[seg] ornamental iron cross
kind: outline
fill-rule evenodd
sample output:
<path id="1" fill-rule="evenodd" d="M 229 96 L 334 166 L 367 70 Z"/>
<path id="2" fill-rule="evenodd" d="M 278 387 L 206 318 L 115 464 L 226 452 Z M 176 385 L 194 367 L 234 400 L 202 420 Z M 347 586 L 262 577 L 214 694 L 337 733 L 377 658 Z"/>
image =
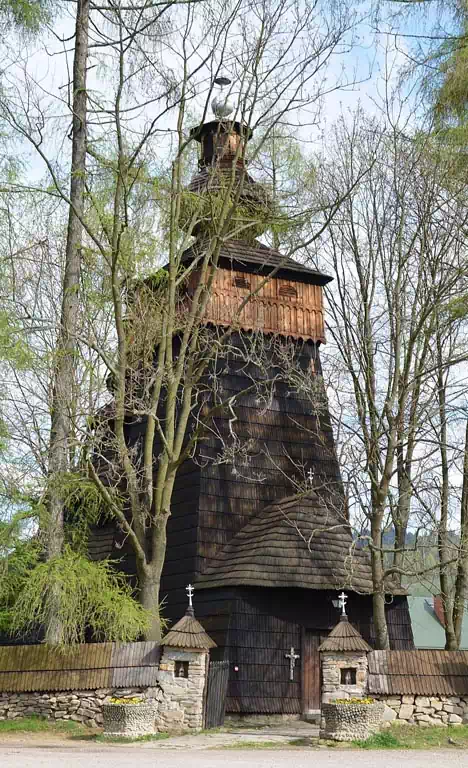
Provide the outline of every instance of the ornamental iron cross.
<path id="1" fill-rule="evenodd" d="M 190 584 L 189 584 L 186 589 L 189 601 L 189 607 L 193 607 L 193 603 L 192 599 L 194 592 L 194 587 Z"/>
<path id="2" fill-rule="evenodd" d="M 285 654 L 285 658 L 289 658 L 290 662 L 290 680 L 293 681 L 294 679 L 294 670 L 296 662 L 296 660 L 300 658 L 299 654 L 296 654 L 295 651 L 294 647 L 290 647 L 290 652 Z"/>
<path id="3" fill-rule="evenodd" d="M 347 595 L 346 595 L 343 590 L 342 592 L 339 596 L 338 605 L 341 609 L 341 614 L 342 616 L 346 616 L 346 611 Z"/>

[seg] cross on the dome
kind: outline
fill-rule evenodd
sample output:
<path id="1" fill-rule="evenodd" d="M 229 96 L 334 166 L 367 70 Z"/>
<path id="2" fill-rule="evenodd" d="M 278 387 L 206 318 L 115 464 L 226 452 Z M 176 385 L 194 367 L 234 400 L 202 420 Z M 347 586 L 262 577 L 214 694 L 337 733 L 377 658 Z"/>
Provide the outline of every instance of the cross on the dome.
<path id="1" fill-rule="evenodd" d="M 194 587 L 190 584 L 189 584 L 186 589 L 189 601 L 189 607 L 193 607 L 192 596 L 193 598 L 194 591 Z"/>
<path id="2" fill-rule="evenodd" d="M 348 599 L 346 594 L 345 594 L 343 590 L 342 592 L 339 596 L 338 605 L 341 609 L 341 614 L 342 616 L 346 616 L 346 611 L 345 607 Z"/>
<path id="3" fill-rule="evenodd" d="M 294 679 L 294 670 L 296 662 L 296 660 L 300 658 L 299 654 L 296 654 L 295 651 L 294 647 L 290 647 L 290 652 L 285 654 L 285 658 L 288 658 L 290 661 L 290 680 L 293 681 Z"/>
<path id="4" fill-rule="evenodd" d="M 312 468 L 311 467 L 308 471 L 308 481 L 311 486 L 313 485 L 314 473 Z"/>

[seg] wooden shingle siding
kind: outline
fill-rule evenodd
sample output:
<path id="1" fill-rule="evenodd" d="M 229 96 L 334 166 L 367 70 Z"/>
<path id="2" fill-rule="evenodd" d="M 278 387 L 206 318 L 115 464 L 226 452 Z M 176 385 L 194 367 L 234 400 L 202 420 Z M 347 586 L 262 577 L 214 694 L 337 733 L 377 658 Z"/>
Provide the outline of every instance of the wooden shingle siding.
<path id="1" fill-rule="evenodd" d="M 361 549 L 354 550 L 350 528 L 323 506 L 314 491 L 301 498 L 290 498 L 265 508 L 247 522 L 231 541 L 223 548 L 217 551 L 207 563 L 204 574 L 199 577 L 197 584 L 201 586 L 253 585 L 271 587 L 306 587 L 314 589 L 337 589 L 350 584 L 362 592 L 372 592 L 372 583 L 368 555 Z"/>
<path id="2" fill-rule="evenodd" d="M 232 269 L 247 273 L 269 275 L 275 270 L 275 277 L 292 280 L 296 282 L 304 282 L 314 285 L 323 286 L 330 282 L 332 278 L 281 253 L 277 250 L 267 246 L 257 240 L 242 240 L 228 239 L 222 245 L 219 252 L 219 269 Z M 200 262 L 203 258 L 207 247 L 211 247 L 212 241 L 201 239 L 185 251 L 182 256 L 182 263 L 187 264 L 196 261 Z"/>
<path id="3" fill-rule="evenodd" d="M 410 651 L 389 650 L 391 651 L 374 651 L 368 655 L 369 669 L 368 685 L 370 694 L 393 694 L 398 695 L 411 694 L 429 696 L 443 695 L 448 696 L 468 695 L 468 651 L 415 650 Z"/>
<path id="4" fill-rule="evenodd" d="M 187 649 L 209 650 L 216 647 L 216 643 L 205 631 L 203 627 L 195 617 L 193 608 L 189 606 L 185 615 L 164 637 L 161 644 L 173 647 L 177 647 Z"/>
<path id="5" fill-rule="evenodd" d="M 287 387 L 279 385 L 270 401 L 264 406 L 252 395 L 241 396 L 236 407 L 235 433 L 241 441 L 254 440 L 254 446 L 245 463 L 235 467 L 225 464 L 207 463 L 200 471 L 198 551 L 202 572 L 209 566 L 209 562 L 250 519 L 270 504 L 295 492 L 294 479 L 300 483 L 305 480 L 300 468 L 306 473 L 312 468 L 319 484 L 333 500 L 333 505 L 336 509 L 342 501 L 341 479 L 335 452 L 328 411 L 325 403 L 318 420 L 316 411 L 308 399 L 299 393 L 289 391 Z M 245 390 L 249 384 L 248 377 L 234 371 L 231 367 L 219 377 L 223 395 L 228 397 Z M 317 347 L 309 342 L 298 350 L 302 368 L 306 369 L 314 358 L 317 374 L 321 373 Z M 214 459 L 221 450 L 220 440 L 210 439 L 203 443 L 203 455 Z M 229 422 L 227 416 L 214 419 L 217 432 L 229 442 Z"/>
<path id="6" fill-rule="evenodd" d="M 75 648 L 62 652 L 44 645 L 30 646 L 0 646 L 0 692 L 91 690 L 99 688 L 134 687 L 156 684 L 156 674 L 159 666 L 160 648 L 152 641 L 137 643 L 119 644 L 109 643 L 80 645 Z"/>
<path id="7" fill-rule="evenodd" d="M 406 650 L 414 648 L 412 626 L 407 599 L 398 599 L 394 598 L 392 602 L 386 606 L 387 622 L 390 645 L 391 650 Z M 371 644 L 375 640 L 373 631 L 371 634 L 372 639 Z"/>
<path id="8" fill-rule="evenodd" d="M 301 712 L 301 684 L 300 661 L 296 664 L 293 682 L 289 678 L 289 660 L 284 656 L 291 646 L 300 649 L 301 641 L 301 629 L 300 625 L 271 614 L 254 599 L 250 600 L 246 591 L 246 599 L 238 599 L 232 619 L 229 634 L 229 656 L 231 663 L 230 676 L 228 688 L 227 711 L 234 713 L 247 713 L 251 712 L 266 713 L 297 714 Z"/>
<path id="9" fill-rule="evenodd" d="M 335 626 L 330 634 L 321 644 L 319 648 L 319 652 L 325 652 L 332 653 L 336 652 L 340 653 L 345 652 L 361 652 L 366 653 L 372 650 L 368 643 L 362 637 L 359 632 L 348 619 L 348 616 L 341 616 L 339 623 Z"/>

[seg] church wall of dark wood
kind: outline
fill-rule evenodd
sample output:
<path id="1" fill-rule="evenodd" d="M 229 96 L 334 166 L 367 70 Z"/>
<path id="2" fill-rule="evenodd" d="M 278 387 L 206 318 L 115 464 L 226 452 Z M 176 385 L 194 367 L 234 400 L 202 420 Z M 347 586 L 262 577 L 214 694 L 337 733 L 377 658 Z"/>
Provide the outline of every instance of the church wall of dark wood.
<path id="1" fill-rule="evenodd" d="M 230 666 L 227 711 L 233 713 L 256 713 L 296 714 L 302 712 L 301 673 L 301 658 L 296 661 L 293 683 L 289 679 L 289 661 L 286 656 L 292 645 L 301 656 L 303 631 L 316 633 L 318 642 L 325 637 L 337 622 L 339 612 L 332 602 L 337 596 L 336 592 L 289 589 L 269 589 L 246 587 L 232 590 L 200 590 L 196 592 L 197 613 L 220 646 L 216 656 L 230 659 Z M 409 650 L 413 647 L 408 607 L 406 597 L 397 597 L 387 607 L 387 617 L 392 648 Z M 372 598 L 349 592 L 347 608 L 349 619 L 368 642 L 373 643 Z"/>
<path id="2" fill-rule="evenodd" d="M 309 472 L 313 473 L 316 483 L 335 504 L 341 504 L 342 498 L 340 473 L 335 454 L 333 436 L 326 400 L 321 397 L 319 408 L 304 394 L 299 394 L 289 383 L 281 382 L 276 385 L 273 397 L 267 402 L 260 402 L 257 394 L 251 393 L 241 396 L 235 409 L 236 419 L 231 423 L 227 415 L 213 420 L 221 439 L 211 439 L 202 445 L 203 455 L 209 460 L 201 472 L 200 487 L 199 556 L 202 569 L 205 559 L 216 557 L 217 550 L 245 525 L 249 518 L 271 502 L 297 492 L 298 484 L 303 487 Z M 230 370 L 220 375 L 220 387 L 224 399 L 244 391 L 251 385 L 254 372 L 245 373 L 240 370 Z M 221 451 L 223 439 L 228 445 L 232 440 L 232 430 L 242 445 L 249 441 L 250 448 L 247 455 L 238 454 L 229 463 L 218 463 L 214 461 Z M 311 358 L 316 371 L 320 371 L 318 351 L 312 343 L 302 349 L 302 365 L 312 378 Z"/>
<path id="3" fill-rule="evenodd" d="M 254 712 L 276 714 L 299 714 L 302 710 L 301 671 L 301 646 L 304 627 L 325 637 L 336 622 L 338 614 L 331 601 L 337 594 L 328 592 L 290 589 L 239 588 L 229 633 L 230 678 L 228 692 L 227 712 L 244 713 Z M 290 681 L 290 662 L 286 655 L 292 646 L 299 655 L 293 671 L 294 681 Z M 362 607 L 355 602 L 354 611 L 362 615 Z"/>
<path id="4" fill-rule="evenodd" d="M 301 713 L 301 697 L 300 668 L 298 664 L 294 671 L 294 680 L 290 682 L 289 662 L 285 655 L 291 647 L 299 650 L 301 643 L 301 628 L 299 624 L 291 622 L 270 614 L 268 610 L 252 603 L 247 599 L 240 598 L 237 602 L 229 633 L 229 644 L 230 672 L 226 710 L 232 713 L 273 713 L 296 714 Z"/>
<path id="5" fill-rule="evenodd" d="M 397 596 L 393 597 L 389 596 L 386 608 L 387 623 L 389 636 L 390 648 L 397 650 L 410 650 L 414 649 L 414 642 L 408 603 L 406 597 L 402 596 Z M 371 623 L 370 642 L 374 646 L 375 636 L 373 622 Z"/>

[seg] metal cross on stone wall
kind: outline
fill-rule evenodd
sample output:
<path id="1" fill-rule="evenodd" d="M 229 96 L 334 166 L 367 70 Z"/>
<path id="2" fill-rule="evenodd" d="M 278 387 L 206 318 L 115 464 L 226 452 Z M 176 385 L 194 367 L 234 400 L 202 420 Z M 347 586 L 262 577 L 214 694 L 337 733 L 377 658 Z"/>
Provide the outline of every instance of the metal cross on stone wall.
<path id="1" fill-rule="evenodd" d="M 300 655 L 295 653 L 295 651 L 294 647 L 290 647 L 290 652 L 285 654 L 285 658 L 289 658 L 290 662 L 290 680 L 293 681 L 294 679 L 294 670 L 296 662 L 296 660 L 300 658 Z"/>

